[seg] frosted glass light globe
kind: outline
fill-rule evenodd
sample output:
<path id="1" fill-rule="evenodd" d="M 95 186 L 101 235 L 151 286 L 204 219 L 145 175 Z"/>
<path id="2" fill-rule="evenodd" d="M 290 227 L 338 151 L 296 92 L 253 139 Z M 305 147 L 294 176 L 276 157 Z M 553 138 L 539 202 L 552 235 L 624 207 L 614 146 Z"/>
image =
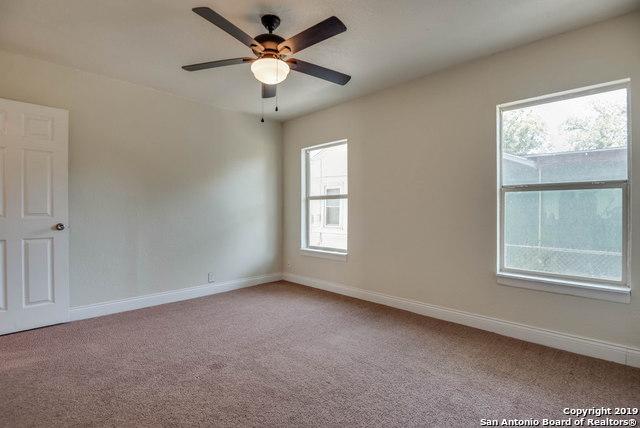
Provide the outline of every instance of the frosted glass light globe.
<path id="1" fill-rule="evenodd" d="M 257 80 L 263 83 L 271 85 L 278 84 L 285 80 L 290 70 L 289 65 L 285 62 L 279 59 L 273 58 L 262 58 L 255 61 L 251 64 L 251 70 Z"/>

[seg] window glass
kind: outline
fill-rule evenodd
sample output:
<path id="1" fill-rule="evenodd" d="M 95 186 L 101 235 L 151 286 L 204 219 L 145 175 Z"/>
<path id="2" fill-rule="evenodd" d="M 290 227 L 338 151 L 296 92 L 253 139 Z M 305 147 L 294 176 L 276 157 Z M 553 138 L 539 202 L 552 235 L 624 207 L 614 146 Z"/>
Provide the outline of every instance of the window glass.
<path id="1" fill-rule="evenodd" d="M 348 202 L 347 199 L 337 199 L 337 206 L 333 208 L 341 214 L 344 221 L 337 221 L 334 226 L 326 227 L 331 225 L 327 220 L 321 221 L 322 214 L 326 209 L 326 204 L 329 200 L 309 200 L 309 215 L 313 222 L 309 226 L 309 247 L 323 248 L 347 251 L 347 227 L 346 223 Z"/>
<path id="2" fill-rule="evenodd" d="M 502 185 L 517 185 L 539 183 L 579 182 L 627 179 L 627 89 L 614 90 L 502 111 L 501 133 L 502 155 Z"/>
<path id="3" fill-rule="evenodd" d="M 622 190 L 618 188 L 604 189 L 508 192 L 505 197 L 504 252 L 504 264 L 505 268 L 620 281 L 623 265 L 622 256 Z"/>
<path id="4" fill-rule="evenodd" d="M 309 185 L 309 196 L 316 196 L 328 194 L 326 190 L 338 187 L 344 195 L 348 193 L 347 182 L 347 144 L 341 144 L 328 147 L 308 150 L 308 161 L 309 169 L 308 173 Z"/>
<path id="5" fill-rule="evenodd" d="M 340 199 L 327 199 L 325 202 L 325 224 L 328 226 L 339 226 L 340 222 Z M 326 189 L 326 195 L 336 195 L 340 194 L 340 189 L 338 188 Z"/>

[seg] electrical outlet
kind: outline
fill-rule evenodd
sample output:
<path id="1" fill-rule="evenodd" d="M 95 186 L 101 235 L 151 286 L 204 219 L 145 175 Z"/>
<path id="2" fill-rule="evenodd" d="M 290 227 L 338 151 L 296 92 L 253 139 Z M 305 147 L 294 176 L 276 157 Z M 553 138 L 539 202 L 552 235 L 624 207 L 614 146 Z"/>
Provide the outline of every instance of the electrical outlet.
<path id="1" fill-rule="evenodd" d="M 208 281 L 209 283 L 213 283 L 214 281 L 214 274 L 213 272 L 209 272 L 208 275 Z"/>

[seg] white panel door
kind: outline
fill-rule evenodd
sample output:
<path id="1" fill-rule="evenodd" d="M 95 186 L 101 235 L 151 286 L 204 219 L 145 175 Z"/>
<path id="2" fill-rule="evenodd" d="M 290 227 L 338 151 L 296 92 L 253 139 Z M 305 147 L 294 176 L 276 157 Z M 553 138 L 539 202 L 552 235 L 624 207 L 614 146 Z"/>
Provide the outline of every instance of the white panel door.
<path id="1" fill-rule="evenodd" d="M 0 99 L 0 334 L 4 334 L 68 321 L 69 304 L 68 249 L 68 114 L 65 110 Z"/>

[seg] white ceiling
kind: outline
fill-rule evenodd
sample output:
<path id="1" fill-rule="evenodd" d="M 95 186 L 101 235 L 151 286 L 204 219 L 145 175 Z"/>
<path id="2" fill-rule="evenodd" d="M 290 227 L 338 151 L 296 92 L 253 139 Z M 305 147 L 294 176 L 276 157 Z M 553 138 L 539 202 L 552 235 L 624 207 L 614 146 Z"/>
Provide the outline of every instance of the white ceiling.
<path id="1" fill-rule="evenodd" d="M 191 7 L 209 6 L 252 36 L 266 32 L 259 22 L 261 14 L 272 13 L 281 16 L 282 22 L 276 33 L 288 37 L 332 15 L 339 17 L 347 25 L 348 31 L 305 50 L 294 57 L 353 75 L 352 80 L 344 87 L 294 72 L 279 87 L 280 113 L 273 113 L 273 100 L 265 105 L 266 117 L 285 120 L 381 89 L 449 66 L 628 12 L 640 6 L 639 0 L 286 0 L 0 0 L 0 48 L 155 88 L 226 109 L 259 114 L 260 104 L 260 85 L 253 77 L 247 64 L 189 73 L 179 66 L 210 60 L 247 56 L 251 52 L 239 42 L 192 12 Z"/>

